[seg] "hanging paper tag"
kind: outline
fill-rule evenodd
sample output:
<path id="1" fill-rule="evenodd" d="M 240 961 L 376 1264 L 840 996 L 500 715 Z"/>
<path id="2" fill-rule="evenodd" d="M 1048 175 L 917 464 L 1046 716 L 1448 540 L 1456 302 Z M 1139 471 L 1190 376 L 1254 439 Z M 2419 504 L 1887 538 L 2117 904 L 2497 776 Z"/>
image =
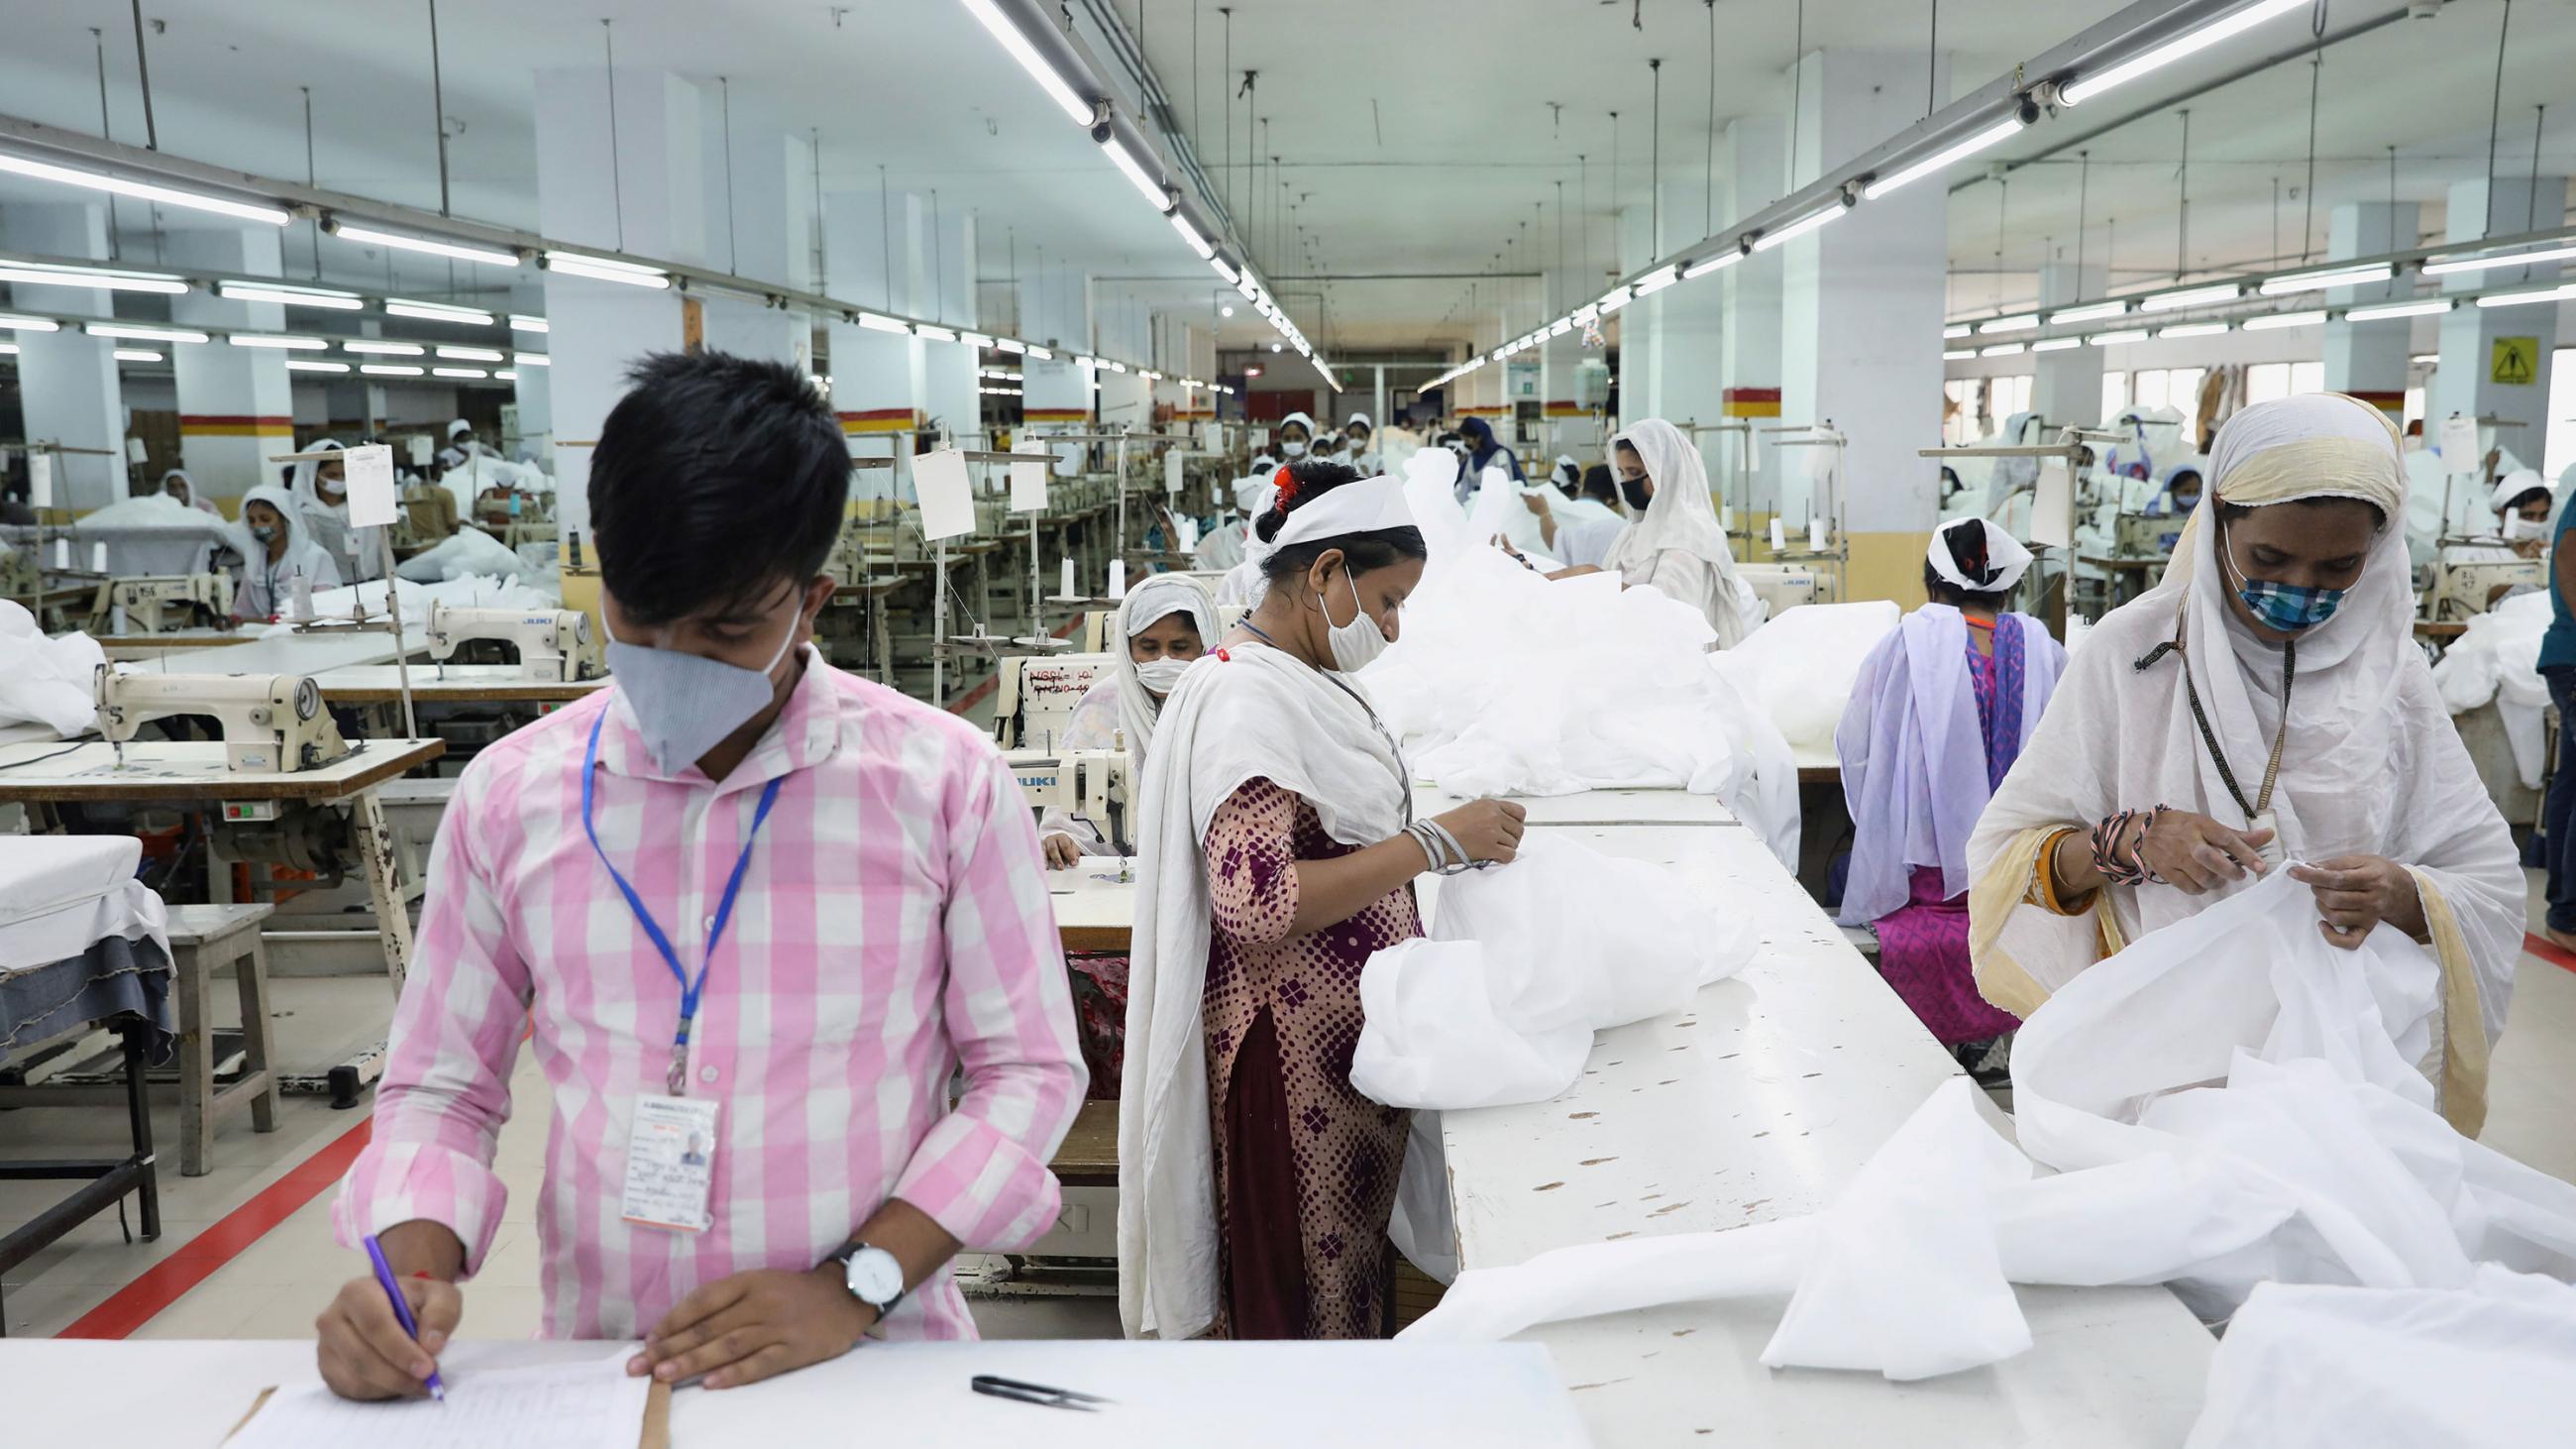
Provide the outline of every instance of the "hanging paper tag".
<path id="1" fill-rule="evenodd" d="M 2038 474 L 2030 527 L 2032 544 L 2056 548 L 2071 548 L 2073 541 L 2073 484 L 2068 462 L 2062 458 L 2042 459 Z"/>
<path id="2" fill-rule="evenodd" d="M 1009 479 L 1011 491 L 1011 510 L 1018 512 L 1043 511 L 1048 505 L 1048 480 L 1051 465 L 1047 461 L 1014 461 L 1009 466 Z"/>
<path id="3" fill-rule="evenodd" d="M 684 1232 L 700 1232 L 711 1226 L 710 1204 L 719 1103 L 708 1099 L 661 1096 L 638 1097 L 628 1147 L 620 1216 L 629 1223 Z"/>
<path id="4" fill-rule="evenodd" d="M 127 441 L 127 451 L 129 462 L 138 465 L 148 462 L 148 451 L 144 439 L 129 437 Z"/>
<path id="5" fill-rule="evenodd" d="M 971 534 L 976 524 L 972 487 L 963 453 L 955 449 L 943 449 L 916 457 L 912 464 L 924 538 L 934 541 Z"/>
<path id="6" fill-rule="evenodd" d="M 1184 485 L 1184 461 L 1178 450 L 1167 450 L 1164 455 L 1164 483 L 1167 494 L 1176 496 L 1182 492 Z"/>
<path id="7" fill-rule="evenodd" d="M 1199 541 L 1199 528 L 1195 519 L 1184 516 L 1177 520 L 1179 535 L 1179 551 L 1185 553 L 1193 552 Z"/>
<path id="8" fill-rule="evenodd" d="M 45 509 L 54 506 L 53 493 L 54 457 L 49 453 L 30 448 L 27 456 L 30 484 L 30 507 L 37 509 Z"/>
<path id="9" fill-rule="evenodd" d="M 2479 446 L 2478 428 L 2473 418 L 2455 413 L 2442 421 L 2439 448 L 2445 474 L 2465 474 L 2478 472 L 2481 468 L 2482 452 Z"/>
<path id="10" fill-rule="evenodd" d="M 432 439 L 426 435 L 417 434 L 407 438 L 409 463 L 416 468 L 425 468 L 433 462 L 435 455 L 435 445 Z"/>
<path id="11" fill-rule="evenodd" d="M 378 444 L 352 447 L 343 455 L 349 522 L 354 527 L 391 526 L 399 515 L 391 446 Z"/>

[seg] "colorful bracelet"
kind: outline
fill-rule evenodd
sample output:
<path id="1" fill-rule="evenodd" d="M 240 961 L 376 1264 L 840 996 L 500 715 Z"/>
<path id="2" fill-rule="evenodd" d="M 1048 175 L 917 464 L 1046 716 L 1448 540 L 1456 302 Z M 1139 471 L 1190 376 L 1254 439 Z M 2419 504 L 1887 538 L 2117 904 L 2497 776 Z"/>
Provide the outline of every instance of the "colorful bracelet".
<path id="1" fill-rule="evenodd" d="M 2161 804 L 2148 811 L 2124 810 L 2105 816 L 2091 829 L 2090 838 L 2092 864 L 2108 883 L 2131 886 L 2149 883 L 2165 883 L 2144 862 L 2141 851 L 2146 834 L 2170 807 Z M 2121 846 L 2132 824 L 2140 826 L 2134 839 L 2128 845 L 2123 860 Z"/>

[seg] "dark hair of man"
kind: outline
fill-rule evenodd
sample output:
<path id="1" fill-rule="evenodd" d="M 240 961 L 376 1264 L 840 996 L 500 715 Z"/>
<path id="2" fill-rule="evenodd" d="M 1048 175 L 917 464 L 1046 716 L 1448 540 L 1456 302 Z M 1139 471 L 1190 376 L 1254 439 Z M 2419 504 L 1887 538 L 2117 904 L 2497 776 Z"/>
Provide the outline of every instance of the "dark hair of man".
<path id="1" fill-rule="evenodd" d="M 1263 577 L 1274 582 L 1305 574 L 1325 552 L 1340 550 L 1354 574 L 1364 574 L 1406 559 L 1428 559 L 1427 544 L 1417 527 L 1407 526 L 1303 541 L 1274 551 L 1262 562 Z M 1294 487 L 1283 487 L 1281 498 L 1254 524 L 1256 534 L 1265 543 L 1275 538 L 1298 508 L 1311 506 L 1335 489 L 1360 481 L 1361 475 L 1350 466 L 1311 457 L 1286 468 Z"/>
<path id="2" fill-rule="evenodd" d="M 821 572 L 843 523 L 850 465 L 842 431 L 825 401 L 801 373 L 782 363 L 709 352 L 648 354 L 628 373 L 631 388 L 608 415 L 594 450 L 587 490 L 603 583 L 627 617 L 656 626 L 711 609 L 753 609 L 773 602 L 782 587 L 801 587 Z"/>
<path id="3" fill-rule="evenodd" d="M 1933 602 L 2000 613 L 2008 608 L 2017 586 L 1985 590 L 1964 589 L 1941 576 L 1927 560 L 1924 569 L 1924 582 L 1928 597 Z M 1939 534 L 1955 566 L 1964 577 L 1982 578 L 1992 566 L 1987 558 L 1987 540 L 1984 528 L 1960 527 Z"/>

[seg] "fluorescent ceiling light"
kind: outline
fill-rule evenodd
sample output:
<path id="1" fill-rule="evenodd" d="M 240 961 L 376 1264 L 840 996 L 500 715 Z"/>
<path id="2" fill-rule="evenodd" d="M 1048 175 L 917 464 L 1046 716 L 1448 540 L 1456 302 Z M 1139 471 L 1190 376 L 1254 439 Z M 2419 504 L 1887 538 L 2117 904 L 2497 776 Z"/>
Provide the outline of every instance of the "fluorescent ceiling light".
<path id="1" fill-rule="evenodd" d="M 1972 360 L 1978 355 L 1976 348 L 1945 350 L 1942 357 L 1946 361 Z"/>
<path id="2" fill-rule="evenodd" d="M 2395 271 L 2392 265 L 2383 263 L 2309 272 L 2268 279 L 2259 288 L 2261 295 L 2274 296 L 2333 287 L 2385 283 L 2393 278 Z"/>
<path id="3" fill-rule="evenodd" d="M 1955 323 L 1944 326 L 1943 336 L 1946 341 L 1970 336 L 1974 330 L 1972 324 L 1964 323 Z"/>
<path id="4" fill-rule="evenodd" d="M 115 360 L 123 362 L 146 363 L 157 363 L 165 360 L 164 354 L 160 352 L 140 349 L 115 349 L 113 355 Z"/>
<path id="5" fill-rule="evenodd" d="M 1093 110 L 991 0 L 964 0 L 965 7 L 1058 105 L 1075 124 L 1088 127 L 1093 121 Z"/>
<path id="6" fill-rule="evenodd" d="M 1122 362 L 1111 360 L 1104 360 L 1103 364 L 1114 372 L 1123 374 L 1129 371 L 1128 367 Z"/>
<path id="7" fill-rule="evenodd" d="M 2565 246 L 2536 251 L 2450 259 L 2426 264 L 2422 270 L 2428 276 L 2447 275 L 2499 267 L 2544 263 L 2576 258 L 2576 246 Z"/>
<path id="8" fill-rule="evenodd" d="M 997 338 L 994 345 L 1003 352 L 1015 354 L 1024 354 L 1027 350 L 1026 345 L 1018 340 L 1009 338 Z"/>
<path id="9" fill-rule="evenodd" d="M 2050 313 L 2047 319 L 2051 325 L 2059 325 L 2106 319 L 2126 315 L 2131 304 L 2126 298 L 2057 310 Z"/>
<path id="10" fill-rule="evenodd" d="M 282 227 L 292 219 L 289 213 L 273 206 L 246 203 L 75 168 L 60 166 L 25 157 L 0 153 L 0 171 L 195 210 L 204 211 Z"/>
<path id="11" fill-rule="evenodd" d="M 2433 299 L 2354 308 L 2345 313 L 2345 320 L 2357 322 L 2447 313 L 2454 305 L 2450 299 Z"/>
<path id="12" fill-rule="evenodd" d="M 859 324 L 862 328 L 900 335 L 910 335 L 911 328 L 900 320 L 871 312 L 861 311 L 857 314 Z"/>
<path id="13" fill-rule="evenodd" d="M 463 346 L 440 345 L 436 347 L 436 355 L 443 360 L 496 363 L 504 360 L 505 354 L 498 350 Z"/>
<path id="14" fill-rule="evenodd" d="M 1111 160 L 1158 212 L 1171 212 L 1177 204 L 1161 183 L 1149 174 L 1140 161 L 1114 133 L 1099 143 Z"/>
<path id="15" fill-rule="evenodd" d="M 1633 298 L 1629 288 L 1623 286 L 1614 289 L 1602 297 L 1596 305 L 1597 316 L 1607 316 L 1615 313 L 1625 306 Z"/>
<path id="16" fill-rule="evenodd" d="M 0 343 L 0 355 L 8 355 L 13 356 L 18 354 L 20 350 L 18 345 L 14 343 Z"/>
<path id="17" fill-rule="evenodd" d="M 545 255 L 547 270 L 569 275 L 651 289 L 667 289 L 670 285 L 669 274 L 659 269 L 614 259 L 550 250 Z"/>
<path id="18" fill-rule="evenodd" d="M 2321 325 L 2328 319 L 2324 310 L 2307 311 L 2267 315 L 2245 319 L 2240 325 L 2244 331 L 2276 330 Z"/>
<path id="19" fill-rule="evenodd" d="M 2027 350 L 2025 344 L 2017 342 L 1991 345 L 1979 350 L 1980 357 L 1998 357 L 2018 355 Z"/>
<path id="20" fill-rule="evenodd" d="M 1149 370 L 1139 369 L 1137 376 L 1150 381 L 1162 381 L 1162 374 Z"/>
<path id="21" fill-rule="evenodd" d="M 184 278 L 163 274 L 26 262 L 0 263 L 0 281 L 29 285 L 80 287 L 87 289 L 181 295 L 191 290 Z"/>
<path id="22" fill-rule="evenodd" d="M 1848 209 L 1838 200 L 1808 215 L 1760 237 L 1753 245 L 1756 252 L 1772 250 L 1794 239 L 1819 229 L 1840 216 Z"/>
<path id="23" fill-rule="evenodd" d="M 514 330 L 542 334 L 550 333 L 550 325 L 546 318 L 512 313 L 508 318 L 510 327 Z"/>
<path id="24" fill-rule="evenodd" d="M 493 379 L 516 382 L 518 375 L 515 370 L 502 369 L 493 371 Z"/>
<path id="25" fill-rule="evenodd" d="M 2244 289 L 2240 284 L 2228 283 L 2170 291 L 2145 297 L 2140 304 L 2142 311 L 2153 313 L 2205 305 L 2234 300 L 2242 296 Z"/>
<path id="26" fill-rule="evenodd" d="M 2030 345 L 2030 350 L 2034 353 L 2062 351 L 2083 346 L 2084 339 L 2077 337 L 2059 337 L 2035 342 Z"/>
<path id="27" fill-rule="evenodd" d="M 2556 301 L 2576 296 L 2576 283 L 2559 287 L 2488 295 L 2477 298 L 2477 306 L 2481 308 L 2500 308 Z"/>
<path id="28" fill-rule="evenodd" d="M 1744 254 L 1740 248 L 1729 248 L 1690 264 L 1682 274 L 1684 280 L 1696 279 L 1742 261 Z"/>
<path id="29" fill-rule="evenodd" d="M 520 260 L 516 253 L 491 248 L 382 230 L 371 226 L 356 225 L 335 219 L 325 225 L 325 230 L 344 240 L 495 266 L 516 267 Z"/>
<path id="30" fill-rule="evenodd" d="M 2156 337 L 2168 339 L 2188 338 L 2220 334 L 2229 330 L 2229 324 L 2222 322 L 2180 325 L 2164 327 L 2156 333 Z"/>
<path id="31" fill-rule="evenodd" d="M 403 342 L 348 339 L 341 342 L 342 350 L 353 353 L 404 356 L 420 356 L 426 351 L 421 345 Z"/>
<path id="32" fill-rule="evenodd" d="M 957 333 L 943 326 L 927 323 L 915 324 L 914 331 L 918 336 L 929 339 L 950 342 L 958 341 Z"/>
<path id="33" fill-rule="evenodd" d="M 418 366 L 391 364 L 362 364 L 359 369 L 362 374 L 374 376 L 418 377 L 424 375 L 424 369 Z"/>
<path id="34" fill-rule="evenodd" d="M 1671 264 L 1649 273 L 1639 279 L 1633 286 L 1633 296 L 1639 298 L 1651 295 L 1678 281 L 1680 277 L 1679 264 Z"/>
<path id="35" fill-rule="evenodd" d="M 432 375 L 444 378 L 481 380 L 489 377 L 486 369 L 451 367 L 436 367 L 431 369 Z"/>
<path id="36" fill-rule="evenodd" d="M 2060 92 L 2061 104 L 2072 107 L 2122 84 L 2230 38 L 2268 20 L 2311 5 L 2311 0 L 2258 0 L 2240 11 L 2165 43 L 2135 57 L 2088 76 L 2080 76 L 2064 85 Z"/>
<path id="37" fill-rule="evenodd" d="M 228 300 L 269 303 L 343 311 L 362 310 L 364 299 L 353 293 L 272 285 L 220 282 L 217 287 L 218 296 Z"/>
<path id="38" fill-rule="evenodd" d="M 2439 354 L 2422 354 L 2410 356 L 2410 364 L 2421 366 L 2429 366 L 2437 364 L 2439 360 Z"/>
<path id="39" fill-rule="evenodd" d="M 14 314 L 0 314 L 0 329 L 35 332 L 53 332 L 59 330 L 60 324 L 52 319 Z"/>
<path id="40" fill-rule="evenodd" d="M 961 330 L 958 335 L 958 340 L 965 345 L 979 349 L 992 346 L 995 341 L 992 337 L 972 331 Z"/>
<path id="41" fill-rule="evenodd" d="M 1042 360 L 1052 360 L 1054 356 L 1051 350 L 1031 344 L 1023 347 L 1026 356 Z"/>
<path id="42" fill-rule="evenodd" d="M 1548 336 L 1560 336 L 1564 335 L 1572 330 L 1573 324 L 1571 318 L 1560 318 L 1549 326 L 1548 331 Z"/>
<path id="43" fill-rule="evenodd" d="M 1175 230 L 1192 249 L 1204 259 L 1213 260 L 1214 248 L 1176 208 L 1168 218 Z"/>
<path id="44" fill-rule="evenodd" d="M 1600 304 L 1596 302 L 1575 309 L 1569 316 L 1568 321 L 1578 325 L 1596 320 L 1600 313 Z"/>
<path id="45" fill-rule="evenodd" d="M 1982 335 L 1993 335 L 2038 329 L 2041 321 L 2036 313 L 2010 315 L 1987 320 L 1977 324 L 1977 332 Z"/>
<path id="46" fill-rule="evenodd" d="M 200 331 L 125 324 L 95 323 L 83 323 L 83 330 L 90 335 L 111 338 L 173 342 L 204 343 L 210 340 L 208 334 Z"/>
<path id="47" fill-rule="evenodd" d="M 246 334 L 234 334 L 227 338 L 229 345 L 237 347 L 300 351 L 327 351 L 329 345 L 324 339 L 298 336 L 266 336 Z"/>
<path id="48" fill-rule="evenodd" d="M 1230 284 L 1236 283 L 1240 278 L 1240 274 L 1222 258 L 1212 256 L 1208 259 L 1212 268 L 1221 279 Z"/>
<path id="49" fill-rule="evenodd" d="M 291 371 L 326 373 L 346 373 L 350 371 L 350 364 L 331 361 L 319 361 L 303 359 L 288 359 L 284 366 Z"/>
<path id="50" fill-rule="evenodd" d="M 1255 300 L 1259 294 L 1259 289 L 1251 272 L 1247 268 L 1240 276 L 1236 283 L 1236 291 L 1248 301 Z"/>
<path id="51" fill-rule="evenodd" d="M 2089 344 L 2104 347 L 2139 342 L 2149 339 L 2150 333 L 2144 329 L 2120 329 L 2093 334 L 2085 339 Z"/>
<path id="52" fill-rule="evenodd" d="M 489 326 L 494 324 L 494 317 L 488 312 L 446 304 L 421 302 L 402 299 L 388 299 L 383 306 L 387 314 L 415 319 L 440 321 L 461 325 Z"/>
<path id="53" fill-rule="evenodd" d="M 2013 116 L 1885 179 L 1871 182 L 1865 189 L 1865 198 L 1874 200 L 1911 182 L 1943 170 L 1955 163 L 1999 144 L 2024 129 L 2024 122 Z"/>

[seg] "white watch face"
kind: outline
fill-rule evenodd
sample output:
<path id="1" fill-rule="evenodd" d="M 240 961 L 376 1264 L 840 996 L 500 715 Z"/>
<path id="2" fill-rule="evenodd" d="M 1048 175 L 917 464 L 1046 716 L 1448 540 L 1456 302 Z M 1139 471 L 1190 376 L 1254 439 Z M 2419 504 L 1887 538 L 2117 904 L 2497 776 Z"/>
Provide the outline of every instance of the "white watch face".
<path id="1" fill-rule="evenodd" d="M 903 1275 L 900 1263 L 886 1250 L 864 1246 L 846 1261 L 846 1283 L 853 1295 L 872 1305 L 882 1306 L 892 1302 L 903 1290 Z"/>

